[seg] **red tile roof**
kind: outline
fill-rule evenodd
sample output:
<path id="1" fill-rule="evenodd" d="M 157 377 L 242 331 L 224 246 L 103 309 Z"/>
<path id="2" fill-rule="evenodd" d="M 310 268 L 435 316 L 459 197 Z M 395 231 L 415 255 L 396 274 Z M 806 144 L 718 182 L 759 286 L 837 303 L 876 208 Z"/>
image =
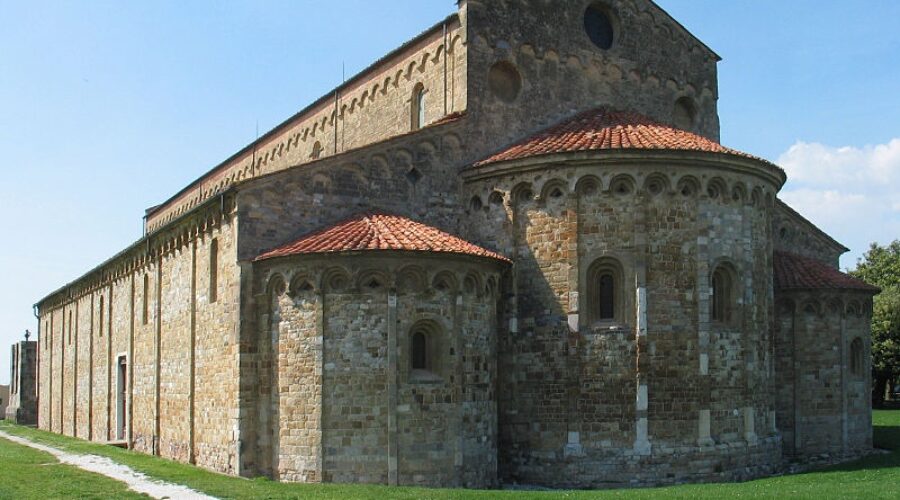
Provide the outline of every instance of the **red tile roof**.
<path id="1" fill-rule="evenodd" d="M 775 252 L 774 259 L 774 274 L 775 288 L 780 290 L 803 289 L 834 289 L 867 291 L 877 293 L 879 289 L 847 274 L 843 273 L 821 261 L 812 258 L 784 252 Z"/>
<path id="2" fill-rule="evenodd" d="M 510 262 L 506 257 L 473 244 L 435 228 L 404 217 L 377 213 L 370 213 L 356 216 L 322 230 L 311 233 L 293 242 L 261 254 L 255 260 L 260 260 L 293 255 L 386 250 L 443 253 L 469 255 L 489 258 Z"/>
<path id="3" fill-rule="evenodd" d="M 645 116 L 636 113 L 615 111 L 604 108 L 597 108 L 580 114 L 534 135 L 504 150 L 476 163 L 474 166 L 557 153 L 609 150 L 639 150 L 643 149 L 681 151 L 694 151 L 730 154 L 749 158 L 758 159 L 748 154 L 725 147 L 714 141 L 695 134 L 656 122 Z"/>

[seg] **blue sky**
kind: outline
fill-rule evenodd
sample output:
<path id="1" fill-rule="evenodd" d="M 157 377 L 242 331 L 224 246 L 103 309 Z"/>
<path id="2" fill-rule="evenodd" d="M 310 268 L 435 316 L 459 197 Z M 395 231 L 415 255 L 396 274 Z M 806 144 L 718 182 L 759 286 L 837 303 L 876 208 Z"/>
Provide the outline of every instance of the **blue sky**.
<path id="1" fill-rule="evenodd" d="M 0 0 L 0 149 L 5 157 L 0 167 L 0 235 L 0 384 L 9 381 L 7 345 L 36 325 L 30 306 L 49 292 L 74 279 L 140 237 L 142 210 L 163 200 L 250 141 L 277 124 L 340 83 L 342 63 L 351 75 L 455 10 L 451 0 L 316 1 L 20 1 Z M 886 243 L 900 236 L 900 34 L 900 3 L 892 0 L 849 2 L 802 0 L 659 0 L 659 4 L 724 58 L 719 67 L 722 143 L 776 161 L 792 176 L 781 197 L 852 249 L 841 263 L 850 268 L 872 240 Z"/>

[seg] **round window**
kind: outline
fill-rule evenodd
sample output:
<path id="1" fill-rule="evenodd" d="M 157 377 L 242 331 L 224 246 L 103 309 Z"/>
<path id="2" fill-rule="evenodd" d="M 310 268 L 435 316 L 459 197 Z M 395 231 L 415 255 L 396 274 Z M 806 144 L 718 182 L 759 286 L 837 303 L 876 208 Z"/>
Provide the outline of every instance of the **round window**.
<path id="1" fill-rule="evenodd" d="M 585 29 L 588 36 L 595 45 L 603 50 L 607 50 L 612 47 L 614 39 L 614 29 L 612 19 L 602 4 L 596 3 L 588 7 L 585 13 L 584 19 Z"/>
<path id="2" fill-rule="evenodd" d="M 501 61 L 493 65 L 489 70 L 488 81 L 489 87 L 493 94 L 503 101 L 509 103 L 514 101 L 518 96 L 521 90 L 522 84 L 521 76 L 515 66 L 511 63 L 505 61 Z"/>

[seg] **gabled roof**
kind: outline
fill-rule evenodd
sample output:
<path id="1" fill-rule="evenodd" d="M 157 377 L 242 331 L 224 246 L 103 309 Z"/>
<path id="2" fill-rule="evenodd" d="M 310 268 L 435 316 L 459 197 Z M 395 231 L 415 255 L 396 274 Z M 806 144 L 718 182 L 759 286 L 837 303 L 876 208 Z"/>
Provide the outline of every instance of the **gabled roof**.
<path id="1" fill-rule="evenodd" d="M 692 151 L 729 154 L 764 161 L 751 155 L 725 147 L 714 141 L 696 134 L 663 124 L 637 113 L 611 110 L 607 108 L 597 108 L 579 114 L 509 147 L 475 164 L 477 166 L 550 154 L 589 151 L 614 150 L 647 150 Z"/>
<path id="2" fill-rule="evenodd" d="M 435 228 L 401 216 L 378 213 L 367 213 L 345 220 L 327 228 L 306 235 L 292 242 L 261 254 L 255 261 L 295 255 L 377 251 L 403 251 L 456 254 L 489 258 L 509 262 L 510 260 L 499 254 L 483 248 Z"/>
<path id="3" fill-rule="evenodd" d="M 774 252 L 774 285 L 776 290 L 818 290 L 823 289 L 854 290 L 878 293 L 880 289 L 842 272 L 816 259 L 785 252 Z"/>

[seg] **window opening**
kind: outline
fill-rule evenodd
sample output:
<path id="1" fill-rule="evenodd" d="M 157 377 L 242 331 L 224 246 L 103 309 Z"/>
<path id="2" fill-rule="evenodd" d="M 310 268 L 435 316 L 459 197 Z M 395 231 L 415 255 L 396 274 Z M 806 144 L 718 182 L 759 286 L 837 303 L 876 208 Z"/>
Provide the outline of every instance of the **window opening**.
<path id="1" fill-rule="evenodd" d="M 425 334 L 421 332 L 414 332 L 412 339 L 412 370 L 429 370 L 430 368 L 428 361 L 427 350 L 427 342 Z"/>
<path id="2" fill-rule="evenodd" d="M 142 323 L 147 326 L 149 319 L 149 275 L 145 274 L 143 280 L 142 310 Z"/>
<path id="3" fill-rule="evenodd" d="M 423 85 L 419 82 L 414 89 L 411 104 L 411 130 L 415 131 L 421 129 L 425 123 L 425 90 Z"/>
<path id="4" fill-rule="evenodd" d="M 217 289 L 218 257 L 218 239 L 213 239 L 210 246 L 209 265 L 209 303 L 213 303 L 217 301 Z"/>

